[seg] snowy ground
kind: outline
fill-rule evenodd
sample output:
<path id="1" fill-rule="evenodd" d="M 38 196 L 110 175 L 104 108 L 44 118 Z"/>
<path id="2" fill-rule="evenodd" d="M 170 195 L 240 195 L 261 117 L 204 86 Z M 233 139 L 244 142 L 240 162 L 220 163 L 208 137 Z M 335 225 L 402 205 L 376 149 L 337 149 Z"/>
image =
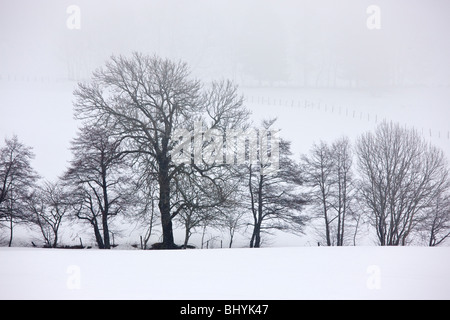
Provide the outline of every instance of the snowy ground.
<path id="1" fill-rule="evenodd" d="M 420 299 L 450 299 L 450 248 L 388 247 L 346 247 L 340 248 L 305 247 L 297 248 L 191 250 L 186 251 L 78 250 L 15 248 L 0 248 L 0 299 L 201 299 Z"/>

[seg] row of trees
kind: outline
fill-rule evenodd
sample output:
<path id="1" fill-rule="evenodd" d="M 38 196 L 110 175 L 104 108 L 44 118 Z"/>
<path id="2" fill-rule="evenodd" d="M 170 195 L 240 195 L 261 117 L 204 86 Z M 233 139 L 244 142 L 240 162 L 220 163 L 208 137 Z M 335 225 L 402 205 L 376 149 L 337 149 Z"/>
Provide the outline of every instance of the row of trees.
<path id="1" fill-rule="evenodd" d="M 327 246 L 336 245 L 355 244 L 358 231 L 362 223 L 371 226 L 380 245 L 396 246 L 409 244 L 414 242 L 435 246 L 444 242 L 450 235 L 450 185 L 448 163 L 442 151 L 426 142 L 415 130 L 403 128 L 397 124 L 384 122 L 375 131 L 361 135 L 353 149 L 348 138 L 341 138 L 330 145 L 324 142 L 313 146 L 310 154 L 302 156 L 302 166 L 306 172 L 305 179 L 311 190 L 309 198 L 314 216 L 323 220 L 322 239 Z M 355 158 L 357 169 L 353 168 Z"/>
<path id="2" fill-rule="evenodd" d="M 136 53 L 131 57 L 112 57 L 105 67 L 96 71 L 90 83 L 80 83 L 75 91 L 75 116 L 83 123 L 72 144 L 73 160 L 58 182 L 41 182 L 29 163 L 33 157 L 31 149 L 20 143 L 16 137 L 9 139 L 0 151 L 0 220 L 9 232 L 11 246 L 14 223 L 26 222 L 38 226 L 47 247 L 57 247 L 61 220 L 81 221 L 91 229 L 99 248 L 110 249 L 113 244 L 110 238 L 115 231 L 114 220 L 131 221 L 145 227 L 140 246 L 147 248 L 156 227 L 162 229 L 162 242 L 152 246 L 165 249 L 187 247 L 192 234 L 199 229 L 214 228 L 228 232 L 230 248 L 237 231 L 250 229 L 250 247 L 261 247 L 262 235 L 278 230 L 302 234 L 308 221 L 316 221 L 313 225 L 320 225 L 321 244 L 341 246 L 356 242 L 359 227 L 362 223 L 373 226 L 380 245 L 406 245 L 419 236 L 427 237 L 428 245 L 439 245 L 450 235 L 450 209 L 448 167 L 442 152 L 424 142 L 416 132 L 404 129 L 395 124 L 383 123 L 376 132 L 363 135 L 353 148 L 347 138 L 340 139 L 330 145 L 324 142 L 314 145 L 310 153 L 295 162 L 290 151 L 290 143 L 281 138 L 275 151 L 274 136 L 264 135 L 274 126 L 275 120 L 265 120 L 255 139 L 227 136 L 227 132 L 247 132 L 251 127 L 249 114 L 235 85 L 228 81 L 220 81 L 207 86 L 191 78 L 186 64 Z M 173 226 L 180 226 L 186 231 L 182 247 L 174 243 Z M 198 123 L 209 130 L 182 138 L 178 136 L 180 127 L 191 133 Z M 174 149 L 184 156 L 185 162 L 175 161 Z M 231 158 L 221 157 L 224 150 Z M 278 163 L 277 171 L 273 169 L 275 159 Z M 353 170 L 356 157 L 358 170 Z"/>

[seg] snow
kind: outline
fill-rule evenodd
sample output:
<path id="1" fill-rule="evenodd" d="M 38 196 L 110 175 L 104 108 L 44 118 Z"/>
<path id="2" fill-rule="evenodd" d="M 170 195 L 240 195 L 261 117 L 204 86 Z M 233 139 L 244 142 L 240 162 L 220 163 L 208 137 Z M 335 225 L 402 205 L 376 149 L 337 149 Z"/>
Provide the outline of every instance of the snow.
<path id="1" fill-rule="evenodd" d="M 298 247 L 293 248 L 233 249 L 170 251 L 113 250 L 109 251 L 19 248 L 0 248 L 0 299 L 187 299 L 192 300 L 207 299 L 273 299 L 277 300 L 306 299 L 450 299 L 450 248 L 398 247 Z"/>

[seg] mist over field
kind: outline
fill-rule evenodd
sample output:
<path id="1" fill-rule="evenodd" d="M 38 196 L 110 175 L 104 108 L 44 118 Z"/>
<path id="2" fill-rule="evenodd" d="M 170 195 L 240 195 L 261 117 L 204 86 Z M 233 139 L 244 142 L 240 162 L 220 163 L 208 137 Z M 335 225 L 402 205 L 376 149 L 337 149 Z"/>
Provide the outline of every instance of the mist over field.
<path id="1" fill-rule="evenodd" d="M 415 129 L 424 138 L 450 155 L 450 93 L 450 41 L 446 34 L 450 24 L 446 16 L 450 5 L 445 1 L 333 1 L 329 0 L 311 1 L 136 1 L 18 1 L 0 1 L 0 111 L 0 135 L 3 139 L 17 134 L 24 143 L 32 147 L 36 156 L 31 163 L 44 179 L 54 180 L 62 175 L 71 159 L 70 143 L 81 123 L 73 119 L 74 92 L 78 82 L 89 81 L 93 71 L 105 65 L 112 55 L 130 56 L 133 51 L 187 62 L 192 76 L 208 84 L 215 79 L 230 79 L 239 86 L 239 93 L 245 97 L 245 106 L 252 111 L 251 119 L 257 127 L 264 118 L 278 117 L 277 125 L 282 137 L 292 142 L 293 159 L 297 160 L 320 140 L 329 141 L 347 135 L 353 142 L 363 133 L 373 129 L 384 120 L 397 122 L 406 128 Z M 316 245 L 315 236 L 301 237 L 286 235 L 282 245 Z M 67 232 L 66 240 L 77 241 L 78 232 Z M 277 245 L 279 238 L 267 242 Z M 121 235 L 128 239 L 130 230 Z M 364 240 L 365 244 L 372 244 L 373 240 Z M 245 236 L 240 245 L 247 245 Z"/>

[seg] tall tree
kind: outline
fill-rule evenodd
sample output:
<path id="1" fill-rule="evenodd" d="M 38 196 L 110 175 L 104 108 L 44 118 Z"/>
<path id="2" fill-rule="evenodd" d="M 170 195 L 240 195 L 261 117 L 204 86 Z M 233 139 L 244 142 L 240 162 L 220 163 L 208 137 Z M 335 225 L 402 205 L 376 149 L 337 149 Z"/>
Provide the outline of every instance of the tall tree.
<path id="1" fill-rule="evenodd" d="M 305 180 L 307 184 L 313 190 L 310 194 L 312 204 L 317 212 L 316 215 L 324 220 L 325 232 L 325 237 L 327 246 L 331 246 L 333 243 L 331 225 L 334 219 L 331 212 L 332 210 L 332 187 L 335 182 L 334 167 L 334 163 L 331 156 L 331 151 L 329 147 L 325 142 L 322 142 L 318 145 L 314 145 L 310 153 L 310 156 L 302 155 L 302 164 L 303 172 L 305 172 Z"/>
<path id="2" fill-rule="evenodd" d="M 176 181 L 176 185 L 174 189 L 178 191 L 173 202 L 178 203 L 178 207 L 183 208 L 178 215 L 179 220 L 185 228 L 185 239 L 184 248 L 188 243 L 188 239 L 196 229 L 202 227 L 204 232 L 208 226 L 217 229 L 221 229 L 223 225 L 224 212 L 232 206 L 235 211 L 237 207 L 234 199 L 237 193 L 237 189 L 239 181 L 236 174 L 236 168 L 229 166 L 219 166 L 209 171 L 207 178 L 201 178 L 201 172 L 193 168 L 181 179 L 181 175 Z"/>
<path id="3" fill-rule="evenodd" d="M 247 225 L 246 212 L 247 207 L 243 206 L 245 202 L 245 193 L 241 191 L 236 191 L 238 192 L 233 192 L 232 196 L 227 198 L 227 201 L 217 208 L 220 214 L 220 218 L 219 225 L 222 230 L 224 229 L 228 232 L 229 240 L 228 247 L 232 248 L 234 241 L 236 232 Z M 244 189 L 241 187 L 245 186 L 245 181 L 239 181 L 242 179 L 237 179 L 238 184 L 235 185 L 235 190 Z"/>
<path id="4" fill-rule="evenodd" d="M 299 189 L 299 187 L 302 183 L 299 167 L 291 158 L 290 143 L 284 140 L 275 141 L 275 136 L 271 136 L 271 149 L 264 146 L 267 142 L 265 135 L 277 119 L 263 121 L 263 130 L 259 130 L 259 138 L 255 141 L 248 141 L 249 145 L 253 144 L 257 146 L 258 151 L 256 161 L 251 161 L 251 155 L 249 154 L 249 162 L 245 172 L 247 182 L 250 207 L 253 219 L 251 224 L 253 228 L 250 244 L 250 248 L 257 248 L 261 246 L 261 237 L 262 233 L 274 230 L 288 231 L 296 233 L 302 233 L 302 228 L 306 221 L 306 217 L 301 215 L 301 211 L 305 200 Z M 274 170 L 270 169 L 274 162 L 275 152 L 275 142 L 279 144 L 278 148 L 279 164 L 278 168 Z M 250 147 L 247 153 L 252 153 Z"/>
<path id="5" fill-rule="evenodd" d="M 342 138 L 337 140 L 332 144 L 331 149 L 335 164 L 336 180 L 336 188 L 332 205 L 336 212 L 337 216 L 337 238 L 336 242 L 337 246 L 342 246 L 344 245 L 347 218 L 352 212 L 352 204 L 354 189 L 352 166 L 352 154 L 350 142 L 348 138 Z"/>
<path id="6" fill-rule="evenodd" d="M 419 224 L 425 219 L 427 211 L 439 195 L 447 188 L 449 172 L 443 152 L 425 141 L 415 130 L 406 129 L 397 124 L 384 122 L 379 125 L 374 133 L 368 132 L 360 137 L 356 146 L 360 176 L 359 189 L 365 205 L 369 211 L 371 223 L 375 228 L 380 245 L 406 245 L 411 241 L 410 237 L 417 229 Z"/>
<path id="7" fill-rule="evenodd" d="M 352 156 L 350 143 L 347 138 L 340 138 L 330 145 L 324 142 L 314 145 L 309 155 L 302 155 L 302 167 L 306 184 L 310 189 L 310 195 L 312 207 L 316 217 L 323 220 L 324 229 L 319 228 L 325 232 L 320 232 L 328 246 L 336 245 L 341 246 L 345 245 L 346 235 L 346 229 L 348 226 L 349 215 L 352 214 L 351 206 L 354 192 L 352 168 Z"/>
<path id="8" fill-rule="evenodd" d="M 31 161 L 34 157 L 31 147 L 26 146 L 18 140 L 17 136 L 14 136 L 10 139 L 5 139 L 5 146 L 0 149 L 0 221 L 6 222 L 10 230 L 8 246 L 11 246 L 13 239 L 13 229 L 16 222 L 25 220 L 25 200 L 29 195 L 39 177 L 35 170 L 31 167 Z"/>
<path id="9" fill-rule="evenodd" d="M 148 160 L 147 165 L 157 177 L 159 194 L 158 200 L 163 236 L 163 248 L 177 248 L 174 241 L 172 221 L 183 208 L 174 206 L 171 200 L 174 196 L 174 182 L 180 175 L 184 175 L 185 167 L 191 166 L 201 172 L 202 179 L 208 175 L 208 166 L 204 163 L 176 163 L 172 160 L 171 151 L 178 140 L 174 135 L 174 131 L 181 128 L 192 129 L 194 121 L 200 120 L 210 129 L 238 128 L 246 122 L 249 113 L 243 106 L 243 99 L 237 95 L 237 87 L 228 81 L 216 82 L 204 89 L 199 81 L 191 78 L 187 64 L 180 62 L 175 62 L 155 56 L 150 56 L 134 53 L 130 59 L 122 56 L 112 57 L 105 67 L 94 73 L 91 84 L 80 84 L 75 93 L 76 98 L 75 109 L 77 117 L 98 125 L 109 126 L 113 125 L 117 136 L 126 141 L 128 152 L 139 157 L 145 155 Z"/>
<path id="10" fill-rule="evenodd" d="M 106 128 L 83 126 L 79 132 L 77 137 L 73 140 L 72 145 L 73 158 L 67 171 L 64 176 L 65 183 L 71 188 L 71 201 L 76 217 L 87 222 L 92 226 L 99 249 L 111 249 L 110 232 L 110 220 L 124 211 L 126 207 L 130 205 L 130 191 L 127 187 L 129 180 L 129 173 L 124 159 L 124 155 L 121 151 L 121 141 L 111 137 Z"/>
<path id="11" fill-rule="evenodd" d="M 141 238 L 141 249 L 148 249 L 148 245 L 151 238 L 155 233 L 155 228 L 157 225 L 159 220 L 158 201 L 158 186 L 156 178 L 152 172 L 147 170 L 146 163 L 149 161 L 145 160 L 135 164 L 132 168 L 133 172 L 133 177 L 132 182 L 134 187 L 133 190 L 134 195 L 133 198 L 134 208 L 129 208 L 132 210 L 127 210 L 126 217 L 132 221 L 136 221 L 137 225 L 143 226 L 144 235 Z"/>

